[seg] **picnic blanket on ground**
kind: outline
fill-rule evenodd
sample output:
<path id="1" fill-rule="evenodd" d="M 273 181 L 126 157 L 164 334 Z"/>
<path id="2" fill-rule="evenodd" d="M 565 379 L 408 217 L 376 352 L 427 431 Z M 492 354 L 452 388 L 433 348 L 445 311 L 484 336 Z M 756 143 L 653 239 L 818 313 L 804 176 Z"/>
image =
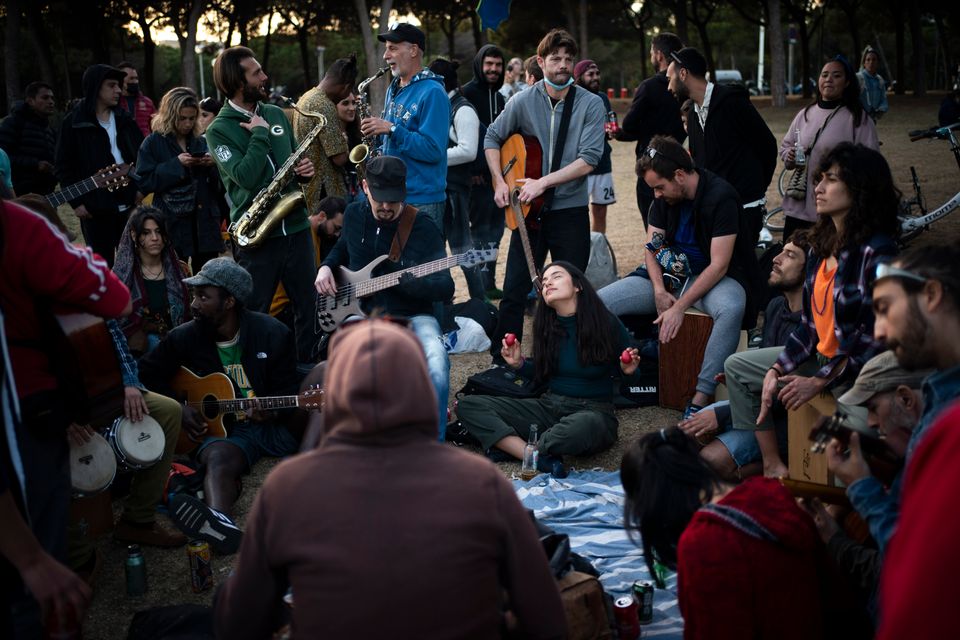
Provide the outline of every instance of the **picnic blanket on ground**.
<path id="1" fill-rule="evenodd" d="M 572 550 L 589 560 L 600 573 L 600 580 L 604 588 L 614 599 L 630 593 L 633 582 L 639 580 L 653 581 L 644 562 L 642 550 L 630 540 L 623 526 L 624 491 L 620 483 L 618 472 L 594 471 L 574 471 L 561 481 L 543 473 L 528 482 L 514 480 L 514 487 L 521 502 L 529 509 L 533 510 L 538 519 L 559 533 L 569 535 Z M 683 625 L 676 595 L 676 573 L 670 572 L 666 580 L 667 590 L 655 589 L 653 623 L 642 627 L 642 638 L 682 639 Z"/>

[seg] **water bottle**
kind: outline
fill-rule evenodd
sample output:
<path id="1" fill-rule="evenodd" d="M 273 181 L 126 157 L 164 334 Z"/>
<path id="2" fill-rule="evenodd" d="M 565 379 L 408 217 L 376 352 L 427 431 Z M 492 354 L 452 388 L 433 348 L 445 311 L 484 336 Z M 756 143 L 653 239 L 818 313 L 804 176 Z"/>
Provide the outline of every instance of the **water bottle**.
<path id="1" fill-rule="evenodd" d="M 538 438 L 537 436 L 538 428 L 536 424 L 531 424 L 529 434 L 528 440 L 524 448 L 521 470 L 521 480 L 526 481 L 533 479 L 538 473 L 538 459 L 539 455 L 537 442 Z"/>
<path id="2" fill-rule="evenodd" d="M 127 595 L 134 597 L 144 595 L 147 589 L 147 578 L 146 573 L 145 560 L 139 545 L 128 545 L 128 554 L 125 565 Z"/>
<path id="3" fill-rule="evenodd" d="M 800 131 L 798 127 L 795 131 L 795 155 L 794 162 L 795 166 L 800 167 L 806 165 L 806 158 L 804 149 L 800 142 Z"/>

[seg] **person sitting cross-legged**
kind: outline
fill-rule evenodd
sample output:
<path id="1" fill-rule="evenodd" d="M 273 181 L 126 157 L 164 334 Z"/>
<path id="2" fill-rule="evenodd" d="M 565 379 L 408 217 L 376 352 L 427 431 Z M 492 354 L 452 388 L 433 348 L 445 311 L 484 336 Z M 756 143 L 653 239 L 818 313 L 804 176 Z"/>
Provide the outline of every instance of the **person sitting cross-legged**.
<path id="1" fill-rule="evenodd" d="M 756 257 L 748 236 L 744 231 L 737 193 L 729 183 L 709 171 L 697 168 L 688 154 L 673 138 L 655 135 L 637 163 L 637 171 L 653 191 L 656 199 L 650 210 L 645 262 L 634 272 L 600 290 L 599 297 L 615 315 L 657 313 L 660 343 L 667 343 L 675 338 L 684 320 L 684 312 L 695 305 L 713 318 L 713 328 L 707 344 L 694 395 L 684 414 L 685 419 L 711 402 L 717 383 L 714 376 L 722 371 L 724 360 L 736 350 L 743 318 L 757 315 L 744 311 L 756 303 L 750 292 L 758 289 L 748 285 L 749 274 L 754 272 Z"/>
<path id="2" fill-rule="evenodd" d="M 502 341 L 501 354 L 508 365 L 522 374 L 548 386 L 548 392 L 539 398 L 518 399 L 489 396 L 466 396 L 459 401 L 457 413 L 463 424 L 481 443 L 485 451 L 495 448 L 515 458 L 521 458 L 532 424 L 540 428 L 539 469 L 563 478 L 566 474 L 561 455 L 590 455 L 610 447 L 617 439 L 618 423 L 612 402 L 612 377 L 621 373 L 631 375 L 639 364 L 638 350 L 629 348 L 629 335 L 619 320 L 606 310 L 585 275 L 570 263 L 554 262 L 544 270 L 542 293 L 534 317 L 532 360 L 521 356 L 520 342 L 508 334 Z M 628 348 L 630 356 L 629 363 L 618 360 Z"/>

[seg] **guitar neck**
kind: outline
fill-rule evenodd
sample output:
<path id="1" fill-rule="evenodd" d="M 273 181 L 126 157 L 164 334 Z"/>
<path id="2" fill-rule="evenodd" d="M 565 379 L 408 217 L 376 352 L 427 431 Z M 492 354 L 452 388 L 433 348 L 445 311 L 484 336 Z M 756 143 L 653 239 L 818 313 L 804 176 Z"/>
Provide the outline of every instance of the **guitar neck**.
<path id="1" fill-rule="evenodd" d="M 245 411 L 247 409 L 257 408 L 266 410 L 292 408 L 299 407 L 299 396 L 293 395 L 291 396 L 284 396 L 234 399 L 228 400 L 218 400 L 217 403 L 221 413 Z"/>
<path id="2" fill-rule="evenodd" d="M 406 269 L 389 273 L 355 284 L 355 292 L 357 297 L 366 297 L 397 285 L 402 274 L 409 273 L 418 278 L 451 268 L 459 263 L 462 258 L 461 254 L 442 258 Z"/>
<path id="3" fill-rule="evenodd" d="M 92 176 L 79 182 L 73 184 L 61 190 L 45 196 L 47 200 L 52 206 L 57 207 L 69 201 L 77 198 L 89 192 L 98 188 L 98 186 Z"/>
<path id="4" fill-rule="evenodd" d="M 519 208 L 514 208 L 514 215 L 517 222 L 517 232 L 519 233 L 524 254 L 530 276 L 532 282 L 536 283 L 540 280 L 536 269 L 534 261 L 528 233 L 526 227 L 526 222 Z"/>

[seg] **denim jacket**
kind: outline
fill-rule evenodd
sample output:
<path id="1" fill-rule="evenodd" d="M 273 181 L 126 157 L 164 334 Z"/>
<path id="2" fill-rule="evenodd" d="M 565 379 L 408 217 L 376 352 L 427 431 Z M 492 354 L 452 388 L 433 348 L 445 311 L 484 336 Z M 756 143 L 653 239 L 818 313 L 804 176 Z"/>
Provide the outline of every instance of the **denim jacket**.
<path id="1" fill-rule="evenodd" d="M 896 477 L 887 493 L 878 479 L 872 476 L 861 479 L 851 484 L 847 489 L 847 494 L 853 506 L 865 520 L 882 554 L 894 530 L 899 514 L 899 498 L 904 469 Z M 919 422 L 912 434 L 908 445 L 907 460 L 908 465 L 916 447 L 927 429 L 951 402 L 960 397 L 960 365 L 931 375 L 923 383 L 924 410 Z"/>

